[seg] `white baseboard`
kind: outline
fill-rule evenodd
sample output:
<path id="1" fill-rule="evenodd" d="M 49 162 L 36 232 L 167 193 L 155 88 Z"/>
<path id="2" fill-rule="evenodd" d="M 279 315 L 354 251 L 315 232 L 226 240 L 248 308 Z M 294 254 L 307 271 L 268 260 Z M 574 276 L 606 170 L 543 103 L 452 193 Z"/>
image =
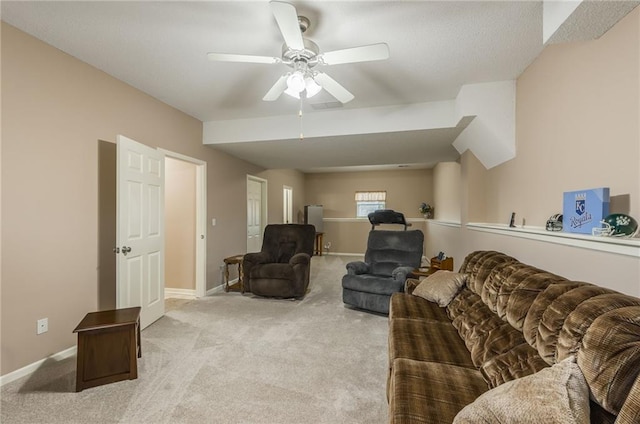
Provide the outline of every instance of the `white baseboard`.
<path id="1" fill-rule="evenodd" d="M 222 292 L 224 289 L 224 283 L 223 283 L 208 290 L 207 289 L 205 296 L 208 296 L 217 293 Z M 230 279 L 229 284 L 230 286 L 238 282 L 238 278 L 231 280 Z"/>
<path id="2" fill-rule="evenodd" d="M 196 299 L 196 289 L 187 289 L 169 288 L 165 288 L 164 292 L 165 294 L 165 299 L 169 298 L 190 299 Z"/>
<path id="3" fill-rule="evenodd" d="M 0 387 L 5 385 L 34 372 L 39 368 L 40 368 L 45 361 L 50 360 L 60 361 L 76 355 L 77 353 L 77 346 L 74 346 L 54 354 L 14 371 L 0 377 Z"/>
<path id="4" fill-rule="evenodd" d="M 327 253 L 323 253 L 323 255 L 334 256 L 356 256 L 363 257 L 364 255 L 364 253 L 353 253 L 335 252 L 331 252 Z"/>

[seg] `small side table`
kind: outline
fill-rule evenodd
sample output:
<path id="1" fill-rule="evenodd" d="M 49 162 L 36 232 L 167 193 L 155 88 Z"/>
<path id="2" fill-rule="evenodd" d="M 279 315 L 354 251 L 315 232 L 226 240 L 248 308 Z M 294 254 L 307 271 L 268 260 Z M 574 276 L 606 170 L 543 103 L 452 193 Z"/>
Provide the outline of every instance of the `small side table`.
<path id="1" fill-rule="evenodd" d="M 314 249 L 314 255 L 322 256 L 323 240 L 323 232 L 316 232 L 315 236 Z"/>
<path id="2" fill-rule="evenodd" d="M 429 276 L 439 270 L 446 270 L 453 271 L 453 257 L 447 258 L 441 261 L 435 257 L 430 260 L 430 264 L 429 268 L 423 267 L 415 269 L 410 274 L 416 278 Z"/>
<path id="3" fill-rule="evenodd" d="M 137 358 L 141 357 L 140 324 L 140 307 L 129 308 L 88 313 L 73 331 L 78 334 L 77 371 L 76 376 L 76 393 L 84 389 L 123 380 L 137 378 Z"/>
<path id="4" fill-rule="evenodd" d="M 453 257 L 449 257 L 445 259 L 441 260 L 440 261 L 437 257 L 433 257 L 430 261 L 430 267 L 431 273 L 432 273 L 438 270 L 444 270 L 453 271 Z"/>
<path id="5" fill-rule="evenodd" d="M 234 265 L 234 264 L 238 266 L 238 284 L 240 288 L 240 292 L 244 295 L 243 270 L 242 265 L 244 254 L 240 254 L 222 259 L 225 265 L 224 276 L 224 281 L 225 285 L 224 288 L 225 292 L 229 292 L 231 288 L 229 285 L 229 265 Z"/>

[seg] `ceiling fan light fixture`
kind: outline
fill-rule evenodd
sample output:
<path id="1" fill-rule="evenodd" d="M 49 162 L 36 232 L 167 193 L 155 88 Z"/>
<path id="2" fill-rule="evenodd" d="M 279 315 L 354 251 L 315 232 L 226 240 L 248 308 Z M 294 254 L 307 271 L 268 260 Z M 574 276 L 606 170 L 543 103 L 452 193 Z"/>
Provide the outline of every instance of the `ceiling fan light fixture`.
<path id="1" fill-rule="evenodd" d="M 285 91 L 284 89 L 284 93 L 294 98 L 299 99 L 300 99 L 300 92 L 297 92 L 288 88 Z"/>
<path id="2" fill-rule="evenodd" d="M 317 84 L 313 78 L 309 77 L 307 77 L 306 79 L 305 77 L 306 97 L 310 98 L 314 96 L 322 90 L 322 87 L 318 84 Z"/>
<path id="3" fill-rule="evenodd" d="M 305 79 L 303 73 L 299 71 L 294 71 L 287 79 L 287 85 L 288 89 L 286 90 L 297 93 L 301 93 L 305 88 Z"/>

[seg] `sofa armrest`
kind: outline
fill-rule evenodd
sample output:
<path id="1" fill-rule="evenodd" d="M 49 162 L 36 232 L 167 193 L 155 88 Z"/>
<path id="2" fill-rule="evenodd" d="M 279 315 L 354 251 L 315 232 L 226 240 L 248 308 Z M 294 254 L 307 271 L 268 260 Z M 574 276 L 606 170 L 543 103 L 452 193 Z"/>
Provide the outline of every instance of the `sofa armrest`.
<path id="1" fill-rule="evenodd" d="M 396 282 L 400 282 L 404 283 L 406 280 L 408 275 L 415 269 L 414 267 L 406 266 L 401 266 L 403 267 L 398 267 L 393 270 L 392 272 L 392 276 Z"/>
<path id="2" fill-rule="evenodd" d="M 357 275 L 362 274 L 369 273 L 370 268 L 369 264 L 366 263 L 362 261 L 354 261 L 346 264 L 347 273 L 350 275 Z"/>

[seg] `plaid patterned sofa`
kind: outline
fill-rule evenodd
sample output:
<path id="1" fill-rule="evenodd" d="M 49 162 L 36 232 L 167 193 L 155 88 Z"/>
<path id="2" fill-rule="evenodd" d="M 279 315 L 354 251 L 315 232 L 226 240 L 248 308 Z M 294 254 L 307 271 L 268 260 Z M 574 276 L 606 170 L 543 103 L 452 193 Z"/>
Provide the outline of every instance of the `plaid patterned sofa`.
<path id="1" fill-rule="evenodd" d="M 409 279 L 405 293 L 395 293 L 390 300 L 389 327 L 389 372 L 387 390 L 389 405 L 389 422 L 395 424 L 434 424 L 451 423 L 458 412 L 486 391 L 503 383 L 535 373 L 573 355 L 589 386 L 591 423 L 640 423 L 640 299 L 584 282 L 572 281 L 526 264 L 500 252 L 490 251 L 476 251 L 467 256 L 459 271 L 468 275 L 467 283 L 446 308 L 411 294 L 419 281 Z"/>

